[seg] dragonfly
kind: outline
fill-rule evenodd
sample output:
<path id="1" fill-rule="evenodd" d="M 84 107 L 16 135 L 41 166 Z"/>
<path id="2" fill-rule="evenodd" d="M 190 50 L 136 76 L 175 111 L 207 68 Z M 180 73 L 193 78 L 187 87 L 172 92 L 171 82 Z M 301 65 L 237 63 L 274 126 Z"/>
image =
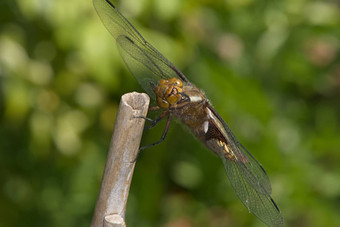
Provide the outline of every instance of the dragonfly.
<path id="1" fill-rule="evenodd" d="M 113 3 L 109 0 L 93 0 L 94 6 L 103 23 L 107 29 L 115 39 L 119 52 L 127 66 L 136 79 L 147 93 L 156 101 L 157 105 L 153 109 L 163 110 L 159 117 L 151 123 L 152 126 L 156 125 L 161 119 L 167 118 L 165 129 L 160 140 L 144 148 L 158 144 L 164 140 L 172 118 L 177 118 L 191 130 L 194 135 L 202 142 L 214 153 L 221 158 L 230 182 L 238 197 L 250 212 L 257 216 L 265 225 L 279 227 L 284 226 L 281 212 L 271 196 L 272 190 L 269 178 L 263 167 L 254 157 L 237 139 L 223 119 L 213 107 L 202 91 L 192 84 L 181 71 L 149 43 L 142 36 L 130 22 L 121 14 Z"/>

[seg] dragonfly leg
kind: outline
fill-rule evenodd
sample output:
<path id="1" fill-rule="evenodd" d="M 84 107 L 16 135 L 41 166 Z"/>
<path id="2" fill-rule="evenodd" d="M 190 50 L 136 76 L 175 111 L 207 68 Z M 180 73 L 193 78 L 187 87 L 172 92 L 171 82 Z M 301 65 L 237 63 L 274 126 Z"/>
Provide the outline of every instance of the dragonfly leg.
<path id="1" fill-rule="evenodd" d="M 167 109 L 166 111 L 163 111 L 159 117 L 155 119 L 147 118 L 149 117 L 140 116 L 134 117 L 137 118 L 141 118 L 151 122 L 151 124 L 146 127 L 145 130 L 151 129 L 152 128 L 157 125 L 157 123 L 163 119 L 168 113 Z"/>
<path id="2" fill-rule="evenodd" d="M 141 118 L 145 120 L 147 120 L 152 122 L 156 121 L 154 120 L 153 119 L 142 116 L 134 116 L 134 118 Z M 160 109 L 160 107 L 158 106 L 152 106 L 154 107 L 150 107 L 149 110 L 150 111 L 155 111 Z"/>
<path id="3" fill-rule="evenodd" d="M 147 130 L 152 128 L 157 125 L 157 123 L 163 119 L 166 115 L 170 116 L 168 112 L 169 111 L 163 111 L 159 117 L 152 121 L 152 123 L 148 126 L 146 128 Z"/>
<path id="4" fill-rule="evenodd" d="M 144 117 L 144 116 L 134 116 L 134 118 L 142 118 L 143 119 L 151 122 L 154 122 L 155 120 L 147 117 Z M 156 120 L 157 120 L 157 119 Z"/>
<path id="5" fill-rule="evenodd" d="M 168 115 L 168 117 L 166 125 L 162 135 L 160 139 L 160 140 L 157 141 L 153 143 L 139 148 L 138 154 L 137 154 L 135 159 L 132 162 L 132 163 L 136 161 L 141 151 L 145 149 L 156 145 L 160 143 L 164 140 L 166 136 L 170 125 L 171 119 L 171 117 L 169 113 Z M 162 114 L 165 112 L 166 113 L 168 113 L 167 111 L 164 111 Z"/>

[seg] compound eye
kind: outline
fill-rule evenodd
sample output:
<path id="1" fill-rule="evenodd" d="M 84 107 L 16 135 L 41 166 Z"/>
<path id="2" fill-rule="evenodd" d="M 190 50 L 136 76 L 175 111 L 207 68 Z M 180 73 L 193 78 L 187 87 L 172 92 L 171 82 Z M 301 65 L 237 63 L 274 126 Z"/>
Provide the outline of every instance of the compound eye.
<path id="1" fill-rule="evenodd" d="M 169 81 L 171 83 L 174 85 L 179 86 L 177 87 L 182 87 L 183 85 L 182 81 L 180 79 L 173 77 L 174 78 L 170 78 Z"/>
<path id="2" fill-rule="evenodd" d="M 177 103 L 180 99 L 181 97 L 181 95 L 179 94 L 173 94 L 175 95 L 170 95 L 167 99 L 168 103 L 173 104 Z"/>
<path id="3" fill-rule="evenodd" d="M 164 79 L 161 79 L 159 83 L 159 86 L 166 84 L 167 84 L 168 81 Z"/>
<path id="4" fill-rule="evenodd" d="M 160 97 L 157 97 L 157 102 L 158 106 L 165 109 L 169 108 L 169 103 Z"/>
<path id="5" fill-rule="evenodd" d="M 179 87 L 183 87 L 183 84 L 181 80 L 177 80 L 177 83 L 176 83 Z"/>

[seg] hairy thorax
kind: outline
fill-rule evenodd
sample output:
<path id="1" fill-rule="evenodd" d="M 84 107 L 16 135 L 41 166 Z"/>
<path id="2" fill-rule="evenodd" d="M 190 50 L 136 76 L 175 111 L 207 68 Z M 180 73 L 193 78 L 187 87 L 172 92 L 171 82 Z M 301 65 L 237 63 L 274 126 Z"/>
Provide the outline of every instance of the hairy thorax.
<path id="1" fill-rule="evenodd" d="M 170 111 L 175 117 L 181 120 L 184 124 L 188 126 L 199 139 L 203 140 L 205 135 L 204 130 L 206 132 L 205 125 L 208 119 L 206 112 L 207 104 L 208 106 L 208 101 L 202 92 L 197 88 L 191 85 L 183 86 L 183 93 L 189 98 L 188 102 L 181 103 L 173 106 Z"/>

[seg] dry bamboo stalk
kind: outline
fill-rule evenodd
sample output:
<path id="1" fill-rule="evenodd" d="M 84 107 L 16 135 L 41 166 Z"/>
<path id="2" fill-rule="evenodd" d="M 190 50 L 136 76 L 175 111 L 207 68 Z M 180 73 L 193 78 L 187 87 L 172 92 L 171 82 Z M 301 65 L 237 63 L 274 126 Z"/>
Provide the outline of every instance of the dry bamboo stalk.
<path id="1" fill-rule="evenodd" d="M 134 118 L 137 116 L 146 116 L 149 104 L 149 97 L 145 94 L 144 94 L 134 92 L 123 95 L 122 97 L 118 112 L 113 135 L 111 141 L 100 190 L 95 209 L 94 215 L 92 220 L 91 227 L 113 226 L 118 227 L 126 226 L 125 223 L 125 212 L 128 195 L 136 159 L 143 130 L 145 120 L 141 118 Z"/>

